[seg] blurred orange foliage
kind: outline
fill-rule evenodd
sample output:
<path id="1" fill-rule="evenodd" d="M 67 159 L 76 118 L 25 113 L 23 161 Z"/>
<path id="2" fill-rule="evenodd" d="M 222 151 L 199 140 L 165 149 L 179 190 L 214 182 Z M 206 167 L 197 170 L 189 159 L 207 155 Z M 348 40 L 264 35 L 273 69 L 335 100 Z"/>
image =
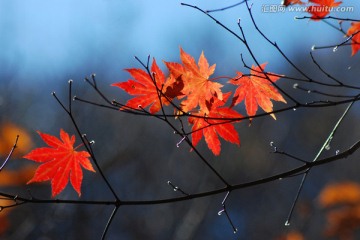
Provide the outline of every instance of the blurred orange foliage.
<path id="1" fill-rule="evenodd" d="M 18 170 L 7 170 L 6 168 L 1 171 L 0 172 L 0 187 L 11 187 L 25 185 L 27 182 L 33 175 L 36 169 L 36 167 L 32 166 L 25 166 Z M 0 198 L 0 236 L 4 234 L 10 226 L 10 222 L 8 218 L 9 213 L 11 212 L 13 208 L 1 209 L 7 206 L 15 204 L 15 202 L 16 201 L 3 198 Z"/>
<path id="2" fill-rule="evenodd" d="M 291 231 L 287 233 L 288 234 L 283 235 L 276 240 L 304 240 L 304 238 L 302 234 L 300 232 L 296 231 Z"/>
<path id="3" fill-rule="evenodd" d="M 10 225 L 10 223 L 7 217 L 10 211 L 9 212 L 6 208 L 6 210 L 2 210 L 0 214 L 0 236 L 4 234 L 6 232 Z M 8 205 L 8 201 L 3 199 L 0 199 L 0 206 Z M 8 209 L 10 210 L 12 208 Z"/>
<path id="4" fill-rule="evenodd" d="M 327 186 L 320 192 L 318 200 L 321 207 L 326 208 L 327 212 L 326 219 L 327 217 L 327 226 L 325 230 L 325 235 L 328 237 L 337 237 L 343 240 L 350 240 L 355 239 L 354 232 L 360 228 L 360 185 L 356 183 L 352 182 L 344 182 L 338 183 L 331 184 Z"/>
<path id="5" fill-rule="evenodd" d="M 3 157 L 7 156 L 12 148 L 15 142 L 17 135 L 19 135 L 20 136 L 18 142 L 17 147 L 13 154 L 13 158 L 20 158 L 30 150 L 32 146 L 32 141 L 30 136 L 26 130 L 12 123 L 7 122 L 0 125 L 0 156 Z M 2 157 L 1 160 L 3 160 Z"/>
<path id="6" fill-rule="evenodd" d="M 325 208 L 327 207 L 331 207 L 335 205 L 344 204 L 353 204 L 360 203 L 360 185 L 356 183 L 352 182 L 344 182 L 340 183 L 336 183 L 328 185 L 322 190 L 319 196 L 319 200 L 318 200 L 320 205 Z"/>
<path id="7" fill-rule="evenodd" d="M 5 169 L 0 172 L 0 187 L 7 187 L 24 185 L 31 179 L 35 172 L 36 168 L 35 166 L 25 166 L 21 168 L 16 170 L 7 170 Z"/>
<path id="8" fill-rule="evenodd" d="M 16 148 L 12 154 L 11 159 L 16 158 L 21 158 L 32 146 L 32 141 L 28 132 L 24 129 L 12 123 L 7 122 L 0 124 L 0 165 L 3 163 L 13 147 L 16 139 L 19 134 L 19 137 Z M 0 171 L 0 187 L 12 187 L 16 186 L 25 185 L 27 181 L 31 178 L 35 171 L 35 167 L 31 166 L 26 166 L 19 169 L 13 170 L 7 170 L 6 167 Z M 0 236 L 6 232 L 10 225 L 8 218 L 9 214 L 13 208 L 8 208 L 1 211 L 0 216 Z M 16 203 L 12 200 L 0 198 L 0 207 L 2 208 Z"/>

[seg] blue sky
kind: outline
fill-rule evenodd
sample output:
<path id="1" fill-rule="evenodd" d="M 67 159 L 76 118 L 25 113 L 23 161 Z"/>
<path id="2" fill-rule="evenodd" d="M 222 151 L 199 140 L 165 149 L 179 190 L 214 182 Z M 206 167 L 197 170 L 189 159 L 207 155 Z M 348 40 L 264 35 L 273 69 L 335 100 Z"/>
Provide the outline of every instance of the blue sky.
<path id="1" fill-rule="evenodd" d="M 85 76 L 96 73 L 103 87 L 120 94 L 110 87 L 111 83 L 128 80 L 129 76 L 123 69 L 127 68 L 142 67 L 134 58 L 135 55 L 145 62 L 148 55 L 156 58 L 161 68 L 166 70 L 161 61 L 179 61 L 179 46 L 197 59 L 203 49 L 210 64 L 216 63 L 215 76 L 234 76 L 237 71 L 246 72 L 240 57 L 242 53 L 248 66 L 254 64 L 245 47 L 241 42 L 201 12 L 189 7 L 182 6 L 179 0 L 164 0 L 150 1 L 128 0 L 119 1 L 115 0 L 74 1 L 66 0 L 42 1 L 38 0 L 24 1 L 17 0 L 7 1 L 0 1 L 0 86 L 5 86 L 7 94 L 30 92 L 37 96 L 38 101 L 33 100 L 33 107 L 46 108 L 51 91 L 62 91 L 66 89 L 66 82 L 71 79 L 80 84 Z M 323 45 L 340 43 L 344 39 L 343 34 L 323 23 L 306 20 L 294 20 L 294 16 L 303 16 L 308 14 L 302 12 L 268 13 L 262 12 L 265 4 L 257 1 L 252 4 L 253 15 L 259 27 L 272 41 L 276 41 L 285 54 L 295 62 L 304 61 L 311 61 L 309 54 L 312 45 Z M 268 62 L 267 71 L 285 74 L 291 69 L 282 56 L 257 33 L 249 18 L 249 14 L 244 4 L 222 12 L 216 12 L 211 14 L 234 32 L 240 34 L 237 22 L 241 18 L 241 24 L 250 47 L 260 63 Z M 228 1 L 224 2 L 195 0 L 186 2 L 207 9 L 213 9 L 237 3 L 237 1 Z M 350 47 L 346 47 L 335 53 L 331 49 L 319 51 L 317 57 L 322 56 L 321 63 L 325 65 L 330 61 L 329 55 L 343 52 L 350 55 L 351 51 Z M 359 1 L 349 1 L 355 8 L 355 13 L 349 13 L 348 17 L 353 17 L 360 5 Z M 12 98 L 0 95 L 0 103 L 6 104 L 5 97 L 12 101 L 17 95 L 11 94 Z M 266 1 L 266 4 L 279 5 L 279 1 Z M 32 118 L 32 111 L 24 117 Z M 356 62 L 357 57 L 349 59 Z M 302 53 L 301 59 L 298 53 Z"/>
<path id="2" fill-rule="evenodd" d="M 162 60 L 178 60 L 178 49 L 180 45 L 196 57 L 204 50 L 206 55 L 214 62 L 226 64 L 230 61 L 240 61 L 239 54 L 245 50 L 237 40 L 200 12 L 180 5 L 180 1 L 161 0 L 157 1 L 124 1 L 106 0 L 84 1 L 21 1 L 0 1 L 0 57 L 3 67 L 11 67 L 17 69 L 16 73 L 19 81 L 29 82 L 29 76 L 33 76 L 30 81 L 44 81 L 55 75 L 63 75 L 70 78 L 69 74 L 79 69 L 85 69 L 92 72 L 83 72 L 78 74 L 87 75 L 100 69 L 107 70 L 109 78 L 114 78 L 120 69 L 137 66 L 132 56 L 136 55 L 144 60 L 148 54 Z M 278 41 L 283 49 L 290 54 L 300 49 L 308 51 L 312 44 L 334 37 L 334 43 L 342 37 L 337 31 L 330 31 L 324 24 L 311 22 L 307 20 L 296 21 L 292 18 L 296 15 L 307 15 L 300 13 L 261 13 L 261 3 L 254 3 L 253 12 L 261 29 L 274 40 Z M 260 61 L 275 61 L 280 57 L 273 53 L 251 26 L 245 6 L 239 6 L 228 11 L 212 14 L 234 31 L 239 33 L 236 23 L 237 19 L 241 18 L 244 29 L 251 43 L 255 53 L 261 55 Z M 188 1 L 205 9 L 221 7 L 228 4 L 236 3 L 238 1 L 229 1 L 225 4 L 217 1 Z M 320 36 L 316 34 L 323 29 L 327 30 Z M 235 71 L 236 63 L 230 71 Z M 278 4 L 278 1 L 271 1 L 270 3 Z M 239 62 L 238 66 L 243 65 Z"/>

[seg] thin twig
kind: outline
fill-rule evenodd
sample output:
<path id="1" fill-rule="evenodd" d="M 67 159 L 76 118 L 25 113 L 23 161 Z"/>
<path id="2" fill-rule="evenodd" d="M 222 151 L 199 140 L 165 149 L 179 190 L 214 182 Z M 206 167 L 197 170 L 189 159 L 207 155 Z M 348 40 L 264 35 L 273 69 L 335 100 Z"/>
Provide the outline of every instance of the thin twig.
<path id="1" fill-rule="evenodd" d="M 225 203 L 229 196 L 231 192 L 229 191 L 228 191 L 225 196 L 221 204 L 222 204 L 222 211 L 221 209 L 218 213 L 219 216 L 223 214 L 221 213 L 225 213 L 225 215 L 227 219 L 233 230 L 234 234 L 238 231 L 230 217 L 227 210 L 226 205 Z"/>
<path id="2" fill-rule="evenodd" d="M 173 191 L 177 191 L 181 193 L 186 196 L 187 196 L 191 195 L 185 192 L 179 187 L 171 183 L 173 182 L 169 181 L 166 183 L 171 186 L 173 189 Z"/>
<path id="3" fill-rule="evenodd" d="M 17 146 L 18 138 L 19 140 L 19 135 L 17 135 L 15 141 L 15 142 L 8 155 L 0 167 L 0 171 L 4 170 L 3 169 L 10 159 L 14 151 Z"/>
<path id="4" fill-rule="evenodd" d="M 208 13 L 222 11 L 224 11 L 235 7 L 244 3 L 246 3 L 244 2 L 248 0 L 242 0 L 244 1 L 240 1 L 240 2 L 229 6 L 216 9 L 208 10 L 205 11 Z"/>
<path id="5" fill-rule="evenodd" d="M 120 206 L 116 205 L 112 212 L 104 229 L 101 239 L 104 240 L 108 231 L 113 220 L 119 208 L 119 207 Z"/>
<path id="6" fill-rule="evenodd" d="M 331 132 L 314 158 L 312 162 L 316 162 L 324 150 L 328 148 L 332 140 L 336 133 L 338 128 L 342 122 L 352 106 L 353 106 L 354 102 L 351 102 L 347 107 L 344 112 L 335 125 Z M 291 207 L 287 218 L 285 224 L 286 226 L 290 225 L 290 221 L 295 207 L 298 200 L 300 194 L 302 190 L 307 177 L 309 172 L 312 168 L 308 168 L 304 173 L 300 184 L 294 200 Z"/>
<path id="7" fill-rule="evenodd" d="M 240 20 L 238 21 L 238 25 L 240 30 L 242 34 L 242 37 L 237 34 L 233 31 L 231 30 L 223 24 L 218 20 L 205 11 L 198 7 L 193 5 L 182 3 L 180 3 L 184 6 L 190 7 L 195 9 L 205 14 L 219 25 L 238 39 L 244 44 L 252 58 L 261 71 L 262 72 L 263 72 L 266 77 L 267 80 L 273 84 L 275 88 L 276 88 L 283 94 L 293 102 L 296 104 L 300 104 L 299 103 L 296 99 L 291 96 L 270 79 L 270 77 L 265 73 L 257 59 L 254 54 L 247 41 L 243 30 L 240 24 Z M 245 1 L 245 2 L 251 14 L 250 8 L 247 1 Z M 252 13 L 251 16 L 252 18 Z"/>

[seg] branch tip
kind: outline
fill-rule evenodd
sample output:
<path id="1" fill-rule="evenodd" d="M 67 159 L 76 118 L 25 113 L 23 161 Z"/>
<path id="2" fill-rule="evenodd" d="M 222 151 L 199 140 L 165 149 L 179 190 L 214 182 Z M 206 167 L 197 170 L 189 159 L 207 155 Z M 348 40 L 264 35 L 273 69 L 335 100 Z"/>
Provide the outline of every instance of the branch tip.
<path id="1" fill-rule="evenodd" d="M 172 183 L 171 181 L 167 181 L 167 184 L 171 186 L 172 187 L 174 192 L 178 191 L 184 195 L 186 196 L 190 196 L 191 195 L 185 192 L 180 188 L 177 186 L 173 184 Z"/>
<path id="2" fill-rule="evenodd" d="M 177 148 L 179 148 L 181 143 L 186 139 L 186 136 L 184 136 L 176 145 Z"/>
<path id="3" fill-rule="evenodd" d="M 225 210 L 226 209 L 223 209 L 219 211 L 218 214 L 220 217 L 222 214 L 223 212 L 224 214 Z"/>
<path id="4" fill-rule="evenodd" d="M 271 140 L 270 145 L 273 149 L 273 152 L 275 153 L 279 152 L 278 151 L 277 147 L 273 141 L 272 142 Z"/>

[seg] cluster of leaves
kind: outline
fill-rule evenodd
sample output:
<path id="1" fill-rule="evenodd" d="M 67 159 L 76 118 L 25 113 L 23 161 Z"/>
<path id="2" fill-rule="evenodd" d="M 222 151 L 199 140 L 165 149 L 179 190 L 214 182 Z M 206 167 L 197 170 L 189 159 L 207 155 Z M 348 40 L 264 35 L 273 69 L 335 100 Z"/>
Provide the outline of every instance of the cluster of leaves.
<path id="1" fill-rule="evenodd" d="M 185 117 L 191 127 L 188 133 L 184 132 L 184 136 L 191 135 L 192 147 L 196 147 L 202 138 L 214 155 L 219 155 L 221 151 L 220 138 L 233 144 L 240 145 L 240 138 L 234 124 L 246 118 L 252 121 L 260 108 L 275 120 L 273 101 L 287 103 L 280 88 L 275 84 L 283 75 L 271 73 L 265 71 L 267 63 L 253 65 L 247 75 L 238 71 L 234 77 L 213 77 L 216 65 L 210 65 L 202 51 L 197 63 L 193 57 L 180 48 L 180 56 L 181 62 L 170 62 L 164 61 L 168 75 L 161 70 L 154 58 L 150 68 L 140 69 L 136 68 L 126 69 L 132 78 L 127 81 L 111 84 L 134 96 L 119 110 L 126 111 L 140 111 L 155 115 L 161 112 L 160 117 L 172 116 L 176 119 Z M 76 151 L 81 145 L 74 147 L 75 137 L 60 129 L 60 138 L 40 132 L 38 133 L 42 139 L 49 147 L 36 148 L 23 157 L 41 164 L 29 183 L 36 182 L 51 181 L 52 198 L 61 193 L 70 182 L 72 186 L 80 197 L 83 175 L 82 168 L 95 172 L 90 160 L 91 155 L 86 151 Z M 330 208 L 343 202 L 345 207 L 339 210 L 333 210 L 327 215 L 330 227 L 326 234 L 330 236 L 347 236 L 360 225 L 360 187 L 347 184 L 332 186 L 322 192 L 319 203 L 325 208 Z M 309 0 L 307 10 L 311 15 L 311 20 L 318 21 L 327 17 L 333 7 L 337 7 L 343 3 L 332 0 Z M 352 46 L 352 56 L 360 50 L 360 22 L 352 22 L 346 34 Z M 283 5 L 302 5 L 307 4 L 300 0 L 286 0 Z M 294 231 L 283 239 L 303 239 L 302 235 Z M 239 112 L 235 107 L 244 104 L 246 115 Z M 172 108 L 174 114 L 167 114 L 166 106 Z M 226 89 L 235 88 L 231 91 L 223 92 L 226 83 Z M 218 79 L 228 79 L 220 83 Z"/>
<path id="2" fill-rule="evenodd" d="M 340 6 L 343 2 L 341 1 L 336 2 L 335 0 L 309 0 L 307 3 L 300 0 L 287 0 L 283 1 L 284 6 L 295 5 L 299 5 L 312 4 L 308 7 L 307 8 L 307 12 L 311 15 L 311 19 L 315 21 L 318 21 L 327 17 L 333 9 Z M 349 28 L 347 32 L 347 36 L 351 38 L 352 54 L 352 56 L 356 54 L 360 49 L 360 22 L 353 21 L 355 22 L 351 22 L 351 26 Z"/>
<path id="3" fill-rule="evenodd" d="M 182 115 L 190 116 L 187 121 L 192 125 L 191 132 L 193 146 L 196 146 L 203 136 L 209 148 L 215 155 L 219 155 L 221 150 L 219 136 L 228 142 L 240 145 L 240 140 L 238 134 L 233 124 L 235 121 L 239 121 L 243 116 L 232 107 L 244 102 L 247 114 L 250 118 L 256 114 L 259 106 L 267 113 L 273 112 L 273 104 L 271 100 L 287 103 L 273 83 L 280 79 L 280 75 L 264 72 L 266 64 L 262 64 L 259 66 L 253 66 L 248 76 L 238 71 L 237 76 L 231 78 L 227 83 L 237 86 L 234 93 L 230 92 L 223 93 L 222 89 L 224 85 L 210 78 L 214 74 L 216 64 L 210 66 L 203 52 L 201 54 L 197 64 L 193 57 L 180 48 L 180 53 L 181 63 L 173 62 L 164 62 L 169 72 L 169 76 L 165 77 L 164 73 L 160 70 L 154 58 L 151 68 L 151 74 L 141 69 L 127 69 L 133 78 L 125 82 L 120 82 L 112 85 L 122 89 L 134 97 L 128 101 L 122 109 L 130 108 L 133 109 L 141 109 L 149 107 L 150 114 L 155 114 L 165 106 L 170 104 L 175 107 L 175 112 L 178 117 Z M 177 105 L 172 101 L 177 99 L 181 102 Z M 231 103 L 225 106 L 232 95 Z M 275 114 L 270 115 L 275 119 Z"/>

